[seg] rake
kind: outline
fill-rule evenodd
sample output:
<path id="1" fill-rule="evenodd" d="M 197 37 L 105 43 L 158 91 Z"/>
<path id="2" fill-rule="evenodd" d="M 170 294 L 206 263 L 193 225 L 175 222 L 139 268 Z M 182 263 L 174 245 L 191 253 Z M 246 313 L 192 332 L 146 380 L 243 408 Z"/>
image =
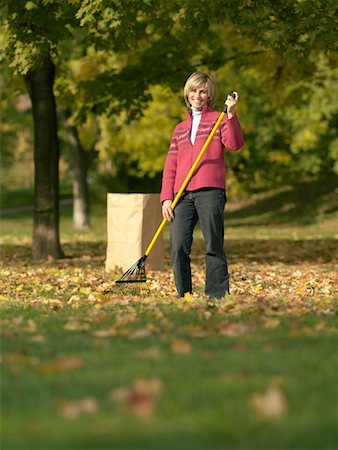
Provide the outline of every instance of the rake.
<path id="1" fill-rule="evenodd" d="M 152 239 L 145 251 L 144 255 L 137 261 L 123 274 L 121 278 L 115 281 L 115 283 L 137 283 L 146 282 L 145 262 L 154 245 L 166 224 L 167 219 L 163 219 Z M 210 143 L 214 135 L 219 127 L 222 120 L 227 111 L 227 105 L 225 105 L 208 137 L 193 164 L 175 197 L 171 205 L 172 210 L 175 208 L 194 173 L 202 157 Z M 235 95 L 233 92 L 232 95 L 235 99 Z"/>

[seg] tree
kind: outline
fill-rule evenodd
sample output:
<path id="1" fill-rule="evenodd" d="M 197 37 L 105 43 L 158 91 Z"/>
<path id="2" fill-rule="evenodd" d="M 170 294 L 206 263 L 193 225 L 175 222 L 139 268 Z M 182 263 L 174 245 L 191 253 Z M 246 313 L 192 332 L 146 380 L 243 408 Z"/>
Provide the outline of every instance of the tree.
<path id="1" fill-rule="evenodd" d="M 58 173 L 59 147 L 55 98 L 53 91 L 55 76 L 55 68 L 52 58 L 57 42 L 68 34 L 67 25 L 75 13 L 70 4 L 65 5 L 61 2 L 44 0 L 37 2 L 29 1 L 5 2 L 1 17 L 3 51 L 0 59 L 7 59 L 14 72 L 24 76 L 32 103 L 34 127 L 35 196 L 34 207 L 33 241 L 32 248 L 33 257 L 38 259 L 50 257 L 59 258 L 63 256 L 59 236 L 59 177 Z"/>
<path id="2" fill-rule="evenodd" d="M 202 29 L 202 24 L 197 21 L 196 34 L 192 35 L 192 28 L 184 25 L 180 17 L 188 6 L 177 3 L 134 0 L 123 3 L 100 0 L 90 1 L 84 0 L 80 2 L 55 0 L 38 0 L 11 2 L 7 0 L 1 16 L 3 49 L 2 60 L 6 59 L 17 74 L 24 75 L 33 104 L 34 129 L 35 141 L 34 145 L 35 163 L 35 194 L 33 248 L 34 258 L 58 257 L 63 256 L 59 240 L 58 179 L 58 167 L 59 147 L 57 133 L 55 102 L 53 91 L 55 76 L 54 59 L 58 52 L 59 42 L 74 37 L 74 31 L 80 28 L 84 29 L 83 48 L 87 49 L 91 43 L 97 48 L 104 50 L 111 56 L 114 52 L 119 55 L 120 61 L 116 67 L 100 74 L 93 80 L 86 80 L 78 90 L 87 93 L 82 106 L 75 114 L 78 120 L 84 122 L 88 111 L 109 114 L 127 111 L 129 117 L 137 117 L 149 99 L 148 86 L 155 81 L 159 74 L 170 73 L 169 80 L 175 79 L 174 71 L 178 69 L 182 71 L 192 66 L 192 56 L 195 46 L 191 39 Z M 180 46 L 182 41 L 190 42 L 188 46 Z M 203 51 L 209 51 L 204 45 Z M 150 64 L 153 70 L 148 70 Z"/>
<path id="3" fill-rule="evenodd" d="M 51 60 L 50 53 L 47 51 L 39 56 L 39 64 L 35 68 L 28 71 L 25 77 L 33 107 L 34 137 L 35 186 L 33 244 L 32 250 L 34 258 L 43 258 L 47 256 L 58 258 L 63 256 L 59 238 L 59 174 L 58 170 L 59 154 L 59 143 L 57 135 L 57 125 L 55 99 L 53 92 L 53 87 L 55 75 L 55 68 Z"/>
<path id="4" fill-rule="evenodd" d="M 87 230 L 91 228 L 89 210 L 89 197 L 88 174 L 88 170 L 98 155 L 98 152 L 95 148 L 96 139 L 89 139 L 90 144 L 90 148 L 86 148 L 82 141 L 79 126 L 72 124 L 71 112 L 68 110 L 63 111 L 64 125 L 67 132 L 68 141 L 71 145 L 71 158 L 72 173 L 73 195 L 73 227 L 78 230 Z M 87 138 L 85 142 L 89 142 Z"/>
<path id="5" fill-rule="evenodd" d="M 335 48 L 335 2 L 314 0 L 261 1 L 249 0 L 238 1 L 208 0 L 127 0 L 123 2 L 113 0 L 21 0 L 14 2 L 7 0 L 1 12 L 1 36 L 2 60 L 6 59 L 17 74 L 24 75 L 32 98 L 35 123 L 36 197 L 34 220 L 33 252 L 35 257 L 62 256 L 58 234 L 58 169 L 57 165 L 59 150 L 56 124 L 55 101 L 53 94 L 56 65 L 58 78 L 69 56 L 62 53 L 62 43 L 76 38 L 82 53 L 90 59 L 90 53 L 99 55 L 100 63 L 81 77 L 77 81 L 75 92 L 68 82 L 67 73 L 60 84 L 68 101 L 65 107 L 71 107 L 71 125 L 79 127 L 86 122 L 88 115 L 107 117 L 123 117 L 124 122 L 139 118 L 152 97 L 151 87 L 155 85 L 168 86 L 174 90 L 180 88 L 185 77 L 196 68 L 215 70 L 234 61 L 244 75 L 249 63 L 256 67 L 246 85 L 249 91 L 256 75 L 261 82 L 259 88 L 263 95 L 271 94 L 264 112 L 264 121 L 250 137 L 252 146 L 266 144 L 259 156 L 250 150 L 240 156 L 237 168 L 244 167 L 240 172 L 250 174 L 250 164 L 256 163 L 264 176 L 270 159 L 271 166 L 274 158 L 281 161 L 285 155 L 290 158 L 289 141 L 280 140 L 279 134 L 273 131 L 274 125 L 283 134 L 290 123 L 279 114 L 279 106 L 293 101 L 295 92 L 302 94 L 307 85 L 300 83 L 303 76 L 309 80 L 316 64 L 311 56 L 322 53 L 327 65 L 331 69 L 336 59 Z M 253 123 L 262 117 L 260 99 L 254 98 L 254 107 L 245 117 Z M 332 155 L 336 150 L 335 137 L 331 132 L 329 143 Z M 266 150 L 278 141 L 279 147 L 272 157 Z M 46 123 L 40 113 L 43 106 L 51 119 Z M 306 98 L 304 97 L 301 115 L 306 116 Z M 297 155 L 298 144 L 294 143 L 291 158 Z M 333 122 L 336 112 L 331 110 L 327 120 Z M 225 40 L 219 29 L 228 31 Z M 295 77 L 290 87 L 287 79 Z M 140 164 L 147 166 L 144 156 Z M 266 74 L 267 61 L 271 72 Z M 241 42 L 251 43 L 246 48 Z M 261 81 L 264 73 L 266 86 Z M 255 167 L 251 166 L 256 177 Z"/>

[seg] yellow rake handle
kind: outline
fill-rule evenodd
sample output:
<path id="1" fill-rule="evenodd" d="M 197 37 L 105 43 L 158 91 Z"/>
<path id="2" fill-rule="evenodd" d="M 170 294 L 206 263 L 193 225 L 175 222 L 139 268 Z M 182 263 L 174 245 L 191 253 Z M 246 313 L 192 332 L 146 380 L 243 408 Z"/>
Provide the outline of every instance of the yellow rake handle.
<path id="1" fill-rule="evenodd" d="M 225 114 L 225 111 L 221 112 L 221 113 L 214 126 L 203 146 L 198 155 L 186 177 L 181 187 L 177 193 L 171 205 L 171 209 L 173 210 L 177 204 L 184 191 L 193 175 L 194 172 L 202 157 L 211 141 L 219 126 Z M 168 219 L 163 219 L 156 232 L 153 238 L 147 248 L 145 252 L 145 256 L 148 256 L 165 225 Z"/>

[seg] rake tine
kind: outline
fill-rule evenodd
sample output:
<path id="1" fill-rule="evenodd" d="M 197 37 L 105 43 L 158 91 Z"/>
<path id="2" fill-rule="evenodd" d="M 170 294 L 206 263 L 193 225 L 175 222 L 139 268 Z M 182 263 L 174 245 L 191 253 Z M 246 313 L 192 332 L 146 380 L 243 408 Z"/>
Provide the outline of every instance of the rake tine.
<path id="1" fill-rule="evenodd" d="M 121 278 L 115 281 L 115 283 L 121 284 L 122 283 L 129 283 L 146 282 L 145 265 L 145 261 L 147 257 L 148 256 L 144 255 L 132 266 L 123 274 Z"/>

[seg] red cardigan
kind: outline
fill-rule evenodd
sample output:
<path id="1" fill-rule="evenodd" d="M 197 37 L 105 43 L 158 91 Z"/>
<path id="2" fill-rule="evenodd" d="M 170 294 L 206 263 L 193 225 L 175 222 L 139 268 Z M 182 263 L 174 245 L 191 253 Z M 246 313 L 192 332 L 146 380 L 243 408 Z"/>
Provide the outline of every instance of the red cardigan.
<path id="1" fill-rule="evenodd" d="M 219 116 L 220 113 L 215 111 L 208 106 L 204 106 L 194 145 L 191 144 L 190 137 L 190 132 L 192 124 L 192 116 L 191 111 L 187 111 L 187 119 L 176 126 L 173 133 L 163 172 L 162 183 L 162 187 L 160 197 L 161 202 L 173 199 L 183 183 L 185 178 L 188 173 Z M 244 144 L 243 136 L 239 121 L 235 114 L 230 120 L 225 115 L 219 127 L 210 143 L 188 185 L 186 190 L 191 191 L 206 187 L 220 188 L 225 189 L 226 185 L 226 166 L 224 153 L 224 149 L 235 151 L 239 150 Z"/>

